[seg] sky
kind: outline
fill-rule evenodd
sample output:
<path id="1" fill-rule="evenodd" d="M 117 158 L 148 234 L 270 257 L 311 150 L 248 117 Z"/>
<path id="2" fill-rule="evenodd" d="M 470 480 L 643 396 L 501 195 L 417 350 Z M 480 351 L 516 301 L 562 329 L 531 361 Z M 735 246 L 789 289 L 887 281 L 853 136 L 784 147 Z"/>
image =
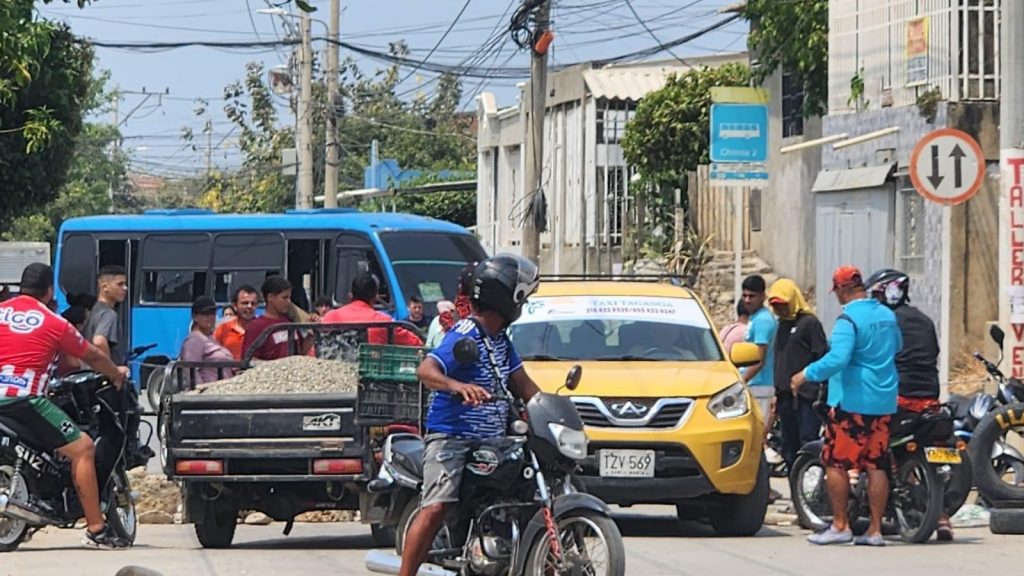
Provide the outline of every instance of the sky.
<path id="1" fill-rule="evenodd" d="M 213 125 L 213 163 L 222 169 L 238 165 L 239 155 L 231 124 L 222 112 L 223 86 L 244 77 L 246 63 L 260 60 L 267 68 L 287 63 L 291 47 L 250 49 L 191 47 L 157 52 L 97 47 L 98 67 L 109 71 L 123 95 L 119 108 L 124 145 L 135 171 L 169 177 L 199 174 L 206 170 L 205 141 L 202 132 L 206 119 L 195 116 L 196 97 L 209 98 Z M 406 40 L 413 58 L 455 65 L 487 48 L 485 66 L 528 68 L 529 53 L 518 50 L 507 31 L 510 16 L 522 0 L 406 0 L 342 0 L 341 40 L 385 52 L 390 41 Z M 40 16 L 68 22 L 77 35 L 105 42 L 265 41 L 285 38 L 284 17 L 257 13 L 274 0 L 97 0 L 82 10 L 73 3 L 39 4 Z M 597 59 L 651 47 L 685 36 L 723 18 L 717 9 L 737 2 L 727 0 L 552 0 L 555 37 L 550 60 L 557 65 Z M 745 50 L 747 24 L 741 20 L 697 39 L 651 59 L 665 59 Z M 500 107 L 515 104 L 519 79 L 463 79 L 465 109 L 475 110 L 475 95 L 483 90 L 495 93 Z M 402 87 L 415 93 L 419 82 L 429 91 L 434 74 L 405 68 L 402 75 L 410 75 Z M 191 128 L 203 146 L 195 152 L 180 139 L 184 127 Z M 313 0 L 315 19 L 327 20 L 330 0 Z M 386 68 L 387 64 L 361 57 L 355 58 L 364 71 Z M 326 35 L 325 24 L 312 22 L 313 37 Z M 631 6 L 651 31 L 645 30 L 631 10 Z M 282 122 L 295 123 L 286 109 Z M 314 51 L 324 50 L 324 42 L 314 42 Z M 356 55 L 342 49 L 341 59 Z M 498 43 L 487 41 L 500 35 Z M 448 36 L 445 30 L 456 22 Z"/>

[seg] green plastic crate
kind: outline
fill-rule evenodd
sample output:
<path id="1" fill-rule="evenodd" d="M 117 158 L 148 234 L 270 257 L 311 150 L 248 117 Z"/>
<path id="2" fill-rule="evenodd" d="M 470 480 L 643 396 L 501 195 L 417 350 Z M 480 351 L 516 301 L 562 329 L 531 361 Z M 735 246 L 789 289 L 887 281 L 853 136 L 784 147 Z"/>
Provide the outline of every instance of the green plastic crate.
<path id="1" fill-rule="evenodd" d="M 361 344 L 359 350 L 359 357 L 358 368 L 360 381 L 376 381 L 418 383 L 416 372 L 419 365 L 426 353 L 426 348 L 392 345 Z"/>

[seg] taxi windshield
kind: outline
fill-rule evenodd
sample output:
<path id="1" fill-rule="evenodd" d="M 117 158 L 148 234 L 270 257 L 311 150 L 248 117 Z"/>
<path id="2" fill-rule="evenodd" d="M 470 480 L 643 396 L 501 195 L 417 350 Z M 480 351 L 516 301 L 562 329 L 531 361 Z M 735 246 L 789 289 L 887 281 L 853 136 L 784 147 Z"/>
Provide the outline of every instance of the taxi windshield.
<path id="1" fill-rule="evenodd" d="M 697 302 L 691 299 L 656 297 L 565 297 L 532 298 L 524 308 L 523 317 L 510 327 L 510 337 L 523 360 L 609 361 L 658 361 L 707 362 L 724 360 L 710 323 Z"/>

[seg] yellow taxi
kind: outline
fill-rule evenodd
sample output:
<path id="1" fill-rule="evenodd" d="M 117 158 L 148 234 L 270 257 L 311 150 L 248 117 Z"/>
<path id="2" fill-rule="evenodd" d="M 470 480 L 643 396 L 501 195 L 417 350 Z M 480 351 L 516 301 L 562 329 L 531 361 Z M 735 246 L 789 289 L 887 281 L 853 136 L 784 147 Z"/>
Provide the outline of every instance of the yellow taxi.
<path id="1" fill-rule="evenodd" d="M 753 535 L 761 528 L 769 500 L 769 471 L 763 455 L 763 418 L 749 389 L 742 382 L 737 367 L 757 362 L 756 346 L 735 344 L 731 360 L 726 358 L 723 347 L 704 306 L 690 289 L 664 282 L 573 280 L 545 280 L 524 307 L 522 317 L 510 328 L 510 336 L 530 375 L 545 391 L 554 392 L 562 385 L 568 369 L 575 363 L 583 366 L 583 378 L 571 396 L 585 425 L 590 444 L 578 478 L 585 490 L 612 505 L 674 504 L 681 519 L 708 519 L 717 534 L 730 536 Z"/>

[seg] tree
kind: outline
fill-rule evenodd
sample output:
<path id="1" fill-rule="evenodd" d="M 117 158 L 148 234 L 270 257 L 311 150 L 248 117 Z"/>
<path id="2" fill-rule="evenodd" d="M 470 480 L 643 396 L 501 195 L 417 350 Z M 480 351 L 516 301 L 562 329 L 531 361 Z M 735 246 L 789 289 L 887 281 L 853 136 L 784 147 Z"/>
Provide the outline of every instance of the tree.
<path id="1" fill-rule="evenodd" d="M 475 169 L 475 141 L 469 136 L 468 123 L 458 111 L 462 88 L 455 76 L 441 76 L 431 99 L 422 93 L 407 101 L 398 89 L 401 73 L 396 65 L 368 76 L 349 58 L 342 67 L 340 85 L 347 105 L 335 107 L 339 99 L 329 99 L 320 67 L 315 67 L 312 99 L 315 194 L 322 194 L 327 118 L 332 111 L 338 114 L 337 128 L 342 148 L 342 159 L 339 169 L 341 186 L 350 189 L 363 187 L 365 167 L 369 165 L 371 142 L 377 141 L 381 157 L 395 159 L 401 166 L 426 171 Z M 264 70 L 260 64 L 248 64 L 245 80 L 226 86 L 224 112 L 234 124 L 243 156 L 242 168 L 234 173 L 214 172 L 204 184 L 201 204 L 219 211 L 277 212 L 293 205 L 295 178 L 281 175 L 281 150 L 295 146 L 295 128 L 281 125 L 275 98 L 264 78 Z M 399 209 L 468 224 L 475 220 L 475 195 L 458 192 L 432 194 L 433 198 L 401 197 L 395 201 Z M 362 209 L 390 209 L 390 201 L 362 203 Z M 391 45 L 392 54 L 401 55 L 408 53 L 403 42 Z M 208 116 L 207 103 L 201 102 L 196 114 Z M 186 129 L 184 137 L 190 141 L 196 136 Z M 428 176 L 419 182 L 436 181 Z"/>
<path id="2" fill-rule="evenodd" d="M 744 17 L 752 23 L 748 43 L 752 53 L 756 54 L 760 63 L 754 73 L 754 79 L 760 83 L 780 68 L 793 76 L 795 81 L 804 89 L 803 111 L 805 116 L 823 115 L 827 110 L 828 88 L 828 0 L 802 0 L 798 2 L 785 2 L 777 0 L 747 0 L 743 13 Z"/>
<path id="3" fill-rule="evenodd" d="M 119 135 L 116 126 L 103 123 L 85 123 L 72 143 L 71 152 L 72 159 L 68 168 L 66 180 L 55 198 L 32 212 L 13 219 L 1 235 L 6 240 L 41 241 L 54 242 L 57 231 L 64 220 L 74 217 L 115 212 L 135 212 L 141 207 L 132 196 L 127 177 L 127 157 L 117 150 L 109 151 Z M 103 72 L 91 78 L 82 106 L 82 115 L 101 115 L 113 101 L 115 94 L 107 88 L 110 72 Z"/>
<path id="4" fill-rule="evenodd" d="M 4 0 L 0 6 L 0 94 L 0 226 L 7 230 L 13 219 L 53 200 L 66 179 L 75 141 L 82 128 L 83 104 L 88 95 L 94 53 L 88 45 L 77 40 L 66 25 L 40 19 L 34 14 L 34 0 Z M 85 0 L 78 0 L 79 6 L 85 5 Z"/>
<path id="5" fill-rule="evenodd" d="M 685 173 L 709 162 L 709 118 L 711 103 L 711 88 L 718 86 L 743 86 L 749 83 L 749 70 L 745 65 L 732 63 L 715 68 L 692 69 L 681 75 L 671 75 L 663 88 L 646 95 L 638 105 L 634 118 L 627 124 L 622 146 L 626 161 L 636 168 L 640 177 L 639 185 L 630 185 L 642 226 L 637 226 L 632 251 L 645 251 L 660 254 L 670 245 L 674 220 L 674 189 L 685 188 Z M 683 196 L 683 208 L 688 205 L 687 196 Z"/>
<path id="6" fill-rule="evenodd" d="M 683 74 L 670 76 L 664 87 L 646 95 L 637 107 L 635 117 L 627 125 L 622 145 L 627 163 L 636 167 L 643 181 L 656 187 L 667 185 L 678 186 L 683 180 L 686 173 L 709 161 L 709 118 L 711 102 L 710 88 L 717 86 L 745 86 L 749 81 L 749 70 L 745 65 L 732 63 L 715 68 L 705 68 L 690 70 Z"/>

